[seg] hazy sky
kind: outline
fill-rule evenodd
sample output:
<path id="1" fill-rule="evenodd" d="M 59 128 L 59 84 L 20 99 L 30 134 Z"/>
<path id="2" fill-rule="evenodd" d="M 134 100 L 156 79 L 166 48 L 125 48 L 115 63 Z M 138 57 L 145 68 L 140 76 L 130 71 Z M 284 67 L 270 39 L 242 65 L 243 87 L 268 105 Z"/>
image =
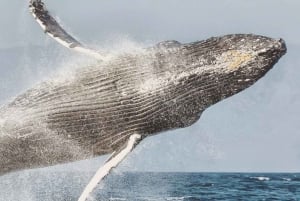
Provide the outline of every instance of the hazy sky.
<path id="1" fill-rule="evenodd" d="M 299 54 L 300 50 L 300 0 L 294 0 L 206 0 L 111 0 L 107 1 L 95 0 L 84 1 L 64 0 L 46 1 L 50 11 L 64 24 L 66 29 L 73 33 L 80 40 L 92 46 L 106 47 L 113 43 L 116 48 L 124 39 L 146 44 L 154 44 L 161 41 L 174 39 L 183 42 L 189 42 L 205 39 L 209 37 L 233 33 L 255 33 L 277 38 L 281 37 L 286 40 L 288 47 L 288 53 L 267 76 L 249 89 L 212 107 L 205 111 L 200 120 L 193 126 L 189 128 L 170 132 L 146 139 L 122 165 L 121 170 L 158 171 L 300 171 L 300 64 Z M 1 29 L 0 38 L 0 48 L 8 48 L 21 46 L 30 48 L 26 49 L 29 53 L 33 44 L 45 49 L 54 48 L 57 54 L 44 55 L 47 64 L 34 71 L 32 77 L 38 80 L 41 71 L 52 72 L 64 64 L 58 64 L 61 60 L 57 61 L 55 67 L 48 65 L 53 63 L 60 51 L 64 52 L 63 48 L 47 37 L 40 29 L 27 11 L 27 0 L 0 0 L 0 25 Z M 0 95 L 4 99 L 9 98 L 24 87 L 26 82 L 15 84 L 13 75 L 9 80 L 0 77 L 0 88 L 5 88 L 7 92 Z M 93 161 L 67 165 L 68 168 L 78 169 L 87 168 L 87 164 L 99 165 L 98 159 Z M 0 61 L 0 71 L 7 74 L 11 72 L 18 73 L 15 69 L 9 69 Z M 19 64 L 18 69 L 22 72 L 23 65 Z M 8 93 L 13 90 L 14 94 Z M 30 65 L 25 67 L 31 69 Z"/>

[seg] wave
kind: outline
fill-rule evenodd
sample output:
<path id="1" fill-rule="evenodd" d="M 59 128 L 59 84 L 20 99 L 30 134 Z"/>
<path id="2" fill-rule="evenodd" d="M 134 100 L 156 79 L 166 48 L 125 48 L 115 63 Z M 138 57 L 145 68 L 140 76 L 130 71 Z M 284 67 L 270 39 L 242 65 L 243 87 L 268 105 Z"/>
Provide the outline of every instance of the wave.
<path id="1" fill-rule="evenodd" d="M 259 177 L 250 177 L 250 179 L 255 179 L 261 181 L 268 181 L 271 179 L 269 177 L 265 177 L 261 176 Z"/>

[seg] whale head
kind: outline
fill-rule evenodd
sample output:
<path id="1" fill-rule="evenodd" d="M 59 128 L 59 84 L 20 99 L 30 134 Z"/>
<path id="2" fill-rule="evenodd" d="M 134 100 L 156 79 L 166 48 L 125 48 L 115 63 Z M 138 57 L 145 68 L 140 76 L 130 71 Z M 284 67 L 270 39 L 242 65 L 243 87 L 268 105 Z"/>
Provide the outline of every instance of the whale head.
<path id="1" fill-rule="evenodd" d="M 200 87 L 202 97 L 206 97 L 205 106 L 207 107 L 223 99 L 231 96 L 249 87 L 266 74 L 286 52 L 286 47 L 285 43 L 281 38 L 279 40 L 257 35 L 230 35 L 216 38 L 212 38 L 206 41 L 187 45 L 188 50 L 190 47 L 202 49 L 199 53 L 195 53 L 195 51 L 188 51 L 187 55 L 187 59 L 190 59 L 191 65 L 186 67 L 190 68 L 191 75 L 197 76 L 197 81 L 195 81 L 195 85 Z M 210 48 L 205 48 L 206 46 Z"/>
<path id="2" fill-rule="evenodd" d="M 210 106 L 249 87 L 266 74 L 274 65 L 286 52 L 286 47 L 285 42 L 281 39 L 274 39 L 262 36 L 247 34 L 236 34 L 234 35 L 228 35 L 221 37 L 214 37 L 207 40 L 187 44 L 183 44 L 173 41 L 166 42 L 158 45 L 161 51 L 158 55 L 160 63 L 158 66 L 160 77 L 166 84 L 164 96 L 166 107 L 170 108 L 167 113 L 171 116 L 170 120 L 174 121 L 170 127 L 185 127 L 190 125 L 199 119 L 201 113 Z"/>

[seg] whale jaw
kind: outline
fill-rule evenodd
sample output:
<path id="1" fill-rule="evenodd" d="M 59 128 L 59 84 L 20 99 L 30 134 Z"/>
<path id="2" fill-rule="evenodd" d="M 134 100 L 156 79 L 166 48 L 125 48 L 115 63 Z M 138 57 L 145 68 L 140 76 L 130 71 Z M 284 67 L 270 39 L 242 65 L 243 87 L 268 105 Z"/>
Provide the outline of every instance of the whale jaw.
<path id="1" fill-rule="evenodd" d="M 165 105 L 166 111 L 159 115 L 162 118 L 157 118 L 153 126 L 164 124 L 166 128 L 180 128 L 189 126 L 196 122 L 200 117 L 202 112 L 209 107 L 251 86 L 268 72 L 286 52 L 286 47 L 285 42 L 281 39 L 278 40 L 262 36 L 250 34 L 236 34 L 219 37 L 215 37 L 202 41 L 179 45 L 178 42 L 171 41 L 166 43 L 166 45 L 159 44 L 159 50 L 164 56 L 159 57 L 161 63 L 169 62 L 164 65 L 160 65 L 156 73 L 158 78 L 157 78 L 155 90 L 158 88 L 167 91 L 159 97 L 167 100 Z M 163 84 L 159 85 L 159 80 L 164 80 Z M 169 92 L 174 86 L 176 90 Z"/>
<path id="2" fill-rule="evenodd" d="M 206 52 L 205 56 L 199 55 L 200 63 L 206 64 L 197 66 L 198 70 L 198 76 L 199 80 L 207 79 L 204 77 L 209 77 L 209 88 L 213 88 L 212 94 L 207 94 L 204 96 L 220 96 L 206 105 L 209 106 L 223 99 L 231 96 L 249 87 L 265 75 L 279 60 L 287 51 L 286 45 L 283 39 L 278 40 L 263 36 L 248 34 L 239 34 L 235 35 L 229 35 L 221 37 L 208 39 L 205 43 L 205 47 L 209 43 L 215 44 L 209 48 L 204 48 Z M 199 46 L 203 45 L 203 42 L 199 42 Z M 204 82 L 201 82 L 200 85 Z"/>

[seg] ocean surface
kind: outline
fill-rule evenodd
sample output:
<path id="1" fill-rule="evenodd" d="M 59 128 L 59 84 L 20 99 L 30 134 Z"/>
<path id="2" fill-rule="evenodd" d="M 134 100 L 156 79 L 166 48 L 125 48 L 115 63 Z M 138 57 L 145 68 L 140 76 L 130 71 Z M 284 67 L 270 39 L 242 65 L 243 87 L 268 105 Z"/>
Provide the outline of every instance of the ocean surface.
<path id="1" fill-rule="evenodd" d="M 277 201 L 300 201 L 300 174 L 286 173 L 205 173 L 143 173 L 145 172 L 135 173 L 130 172 L 126 173 L 113 173 L 102 182 L 93 193 L 89 200 L 110 201 L 205 201 L 224 200 Z M 93 173 L 69 172 L 43 172 L 39 173 L 33 172 L 29 172 L 24 174 L 15 174 L 1 177 L 0 184 L 0 200 L 7 201 L 51 201 L 76 201 Z"/>

